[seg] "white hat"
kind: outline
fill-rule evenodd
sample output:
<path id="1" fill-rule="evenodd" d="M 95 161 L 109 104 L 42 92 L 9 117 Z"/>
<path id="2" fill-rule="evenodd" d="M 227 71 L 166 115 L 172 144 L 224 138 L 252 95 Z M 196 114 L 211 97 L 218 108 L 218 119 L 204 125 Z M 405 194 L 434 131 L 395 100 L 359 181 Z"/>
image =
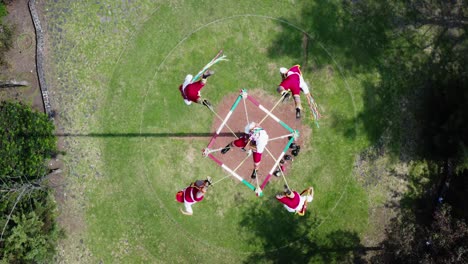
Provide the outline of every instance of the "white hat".
<path id="1" fill-rule="evenodd" d="M 190 82 L 192 80 L 193 76 L 191 74 L 187 74 L 189 75 L 186 75 L 184 82 Z"/>
<path id="2" fill-rule="evenodd" d="M 254 122 L 250 122 L 252 123 L 247 124 L 244 131 L 247 135 L 248 134 L 252 128 L 253 129 L 256 125 L 256 123 Z"/>
<path id="3" fill-rule="evenodd" d="M 281 75 L 282 74 L 286 74 L 288 71 L 288 69 L 284 67 L 281 67 L 280 70 Z"/>

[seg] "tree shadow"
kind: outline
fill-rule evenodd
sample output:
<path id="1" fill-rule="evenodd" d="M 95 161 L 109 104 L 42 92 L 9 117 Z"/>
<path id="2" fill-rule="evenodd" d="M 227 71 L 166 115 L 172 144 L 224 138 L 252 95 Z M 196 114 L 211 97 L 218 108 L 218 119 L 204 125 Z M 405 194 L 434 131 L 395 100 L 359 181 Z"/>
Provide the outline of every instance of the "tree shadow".
<path id="1" fill-rule="evenodd" d="M 295 58 L 301 64 L 304 72 L 322 69 L 335 64 L 344 74 L 373 73 L 379 73 L 381 78 L 387 80 L 394 78 L 396 74 L 401 74 L 401 70 L 379 64 L 391 45 L 395 35 L 389 34 L 398 24 L 395 20 L 395 6 L 384 1 L 320 1 L 300 3 L 300 15 L 293 18 L 283 18 L 279 26 L 281 30 L 268 49 L 268 55 L 273 58 L 288 57 Z M 384 85 L 376 83 L 375 76 L 361 81 L 365 89 L 364 96 L 364 110 L 351 119 L 329 113 L 332 128 L 348 139 L 355 140 L 361 129 L 372 143 L 378 142 L 384 133 L 390 128 L 389 123 L 395 122 L 394 114 L 400 110 L 396 102 L 391 100 L 398 89 L 393 83 L 383 81 Z M 399 137 L 399 133 L 392 133 L 391 136 Z M 393 61 L 389 61 L 388 65 L 392 66 Z"/>
<path id="2" fill-rule="evenodd" d="M 379 83 L 364 83 L 364 109 L 357 117 L 356 121 L 362 124 L 363 130 L 374 146 L 381 144 L 389 155 L 413 169 L 417 166 L 426 166 L 423 173 L 409 172 L 404 179 L 409 187 L 408 192 L 397 194 L 402 198 L 396 204 L 391 202 L 385 206 L 400 208 L 402 213 L 413 215 L 416 223 L 424 226 L 429 225 L 433 220 L 433 213 L 439 202 L 443 188 L 451 178 L 456 179 L 461 178 L 456 176 L 449 176 L 449 159 L 455 167 L 466 162 L 466 146 L 468 146 L 468 92 L 468 76 L 449 71 L 446 63 L 444 67 L 440 62 L 432 61 L 420 63 L 414 61 L 409 65 L 407 55 L 402 58 L 387 58 L 391 63 L 381 66 L 379 72 L 382 77 Z M 450 192 L 460 194 L 466 192 L 467 188 L 463 181 L 457 180 L 460 184 L 449 186 Z M 445 59 L 454 63 L 463 59 L 447 54 Z M 462 202 L 451 199 L 445 199 L 460 208 L 465 208 Z M 396 174 L 392 173 L 393 177 L 401 177 Z M 466 72 L 466 66 L 461 70 Z M 423 52 L 415 50 L 411 52 Z M 455 207 L 455 211 L 460 210 Z"/>
<path id="3" fill-rule="evenodd" d="M 338 114 L 333 113 L 329 113 L 328 115 L 330 120 L 330 125 L 329 127 L 334 130 L 343 135 L 345 138 L 353 140 L 356 139 L 357 135 L 356 118 L 352 118 L 348 119 L 338 115 Z"/>
<path id="4" fill-rule="evenodd" d="M 427 233 L 418 231 L 429 228 L 434 219 L 433 213 L 445 191 L 445 201 L 455 206 L 454 211 L 466 218 L 464 202 L 455 199 L 463 199 L 467 194 L 466 171 L 468 152 L 468 44 L 466 20 L 467 9 L 458 1 L 359 1 L 345 0 L 341 1 L 317 1 L 303 4 L 301 16 L 293 19 L 283 19 L 302 28 L 303 32 L 292 30 L 293 26 L 284 24 L 278 37 L 269 49 L 269 55 L 273 57 L 290 56 L 298 60 L 306 58 L 303 53 L 312 53 L 315 67 L 321 68 L 334 62 L 347 74 L 366 73 L 376 76 L 376 80 L 363 80 L 363 110 L 354 118 L 344 120 L 332 115 L 332 128 L 351 140 L 355 135 L 338 122 L 342 122 L 347 126 L 358 123 L 358 131 L 366 135 L 372 146 L 383 146 L 386 154 L 412 169 L 418 166 L 425 167 L 419 172 L 409 172 L 405 175 L 410 190 L 401 195 L 402 199 L 399 203 L 385 205 L 400 207 L 403 220 L 393 230 L 403 229 L 410 224 L 416 230 L 414 235 L 405 236 L 403 240 L 427 241 Z M 301 35 L 307 33 L 311 43 L 306 50 Z M 309 240 L 311 248 L 320 249 L 322 238 L 316 242 Z M 411 261 L 419 262 L 421 257 L 410 250 Z M 458 172 L 450 175 L 450 167 L 458 168 Z M 389 240 L 396 239 L 390 232 Z M 396 248 L 396 255 L 401 254 L 401 250 Z M 300 249 L 309 254 L 312 250 Z"/>
<path id="5" fill-rule="evenodd" d="M 404 160 L 428 160 L 436 162 L 441 166 L 448 159 L 458 159 L 462 157 L 468 142 L 468 89 L 468 38 L 466 33 L 468 28 L 460 19 L 468 13 L 456 2 L 438 2 L 424 7 L 424 2 L 408 1 L 399 7 L 399 14 L 393 15 L 393 23 L 400 26 L 393 31 L 394 37 L 385 54 L 379 58 L 378 72 L 381 77 L 379 82 L 374 84 L 365 83 L 363 122 L 368 133 L 373 141 L 382 136 L 386 131 L 373 131 L 377 119 L 383 120 L 378 125 L 389 131 L 391 141 L 396 142 L 390 149 L 395 153 L 408 149 L 414 149 Z M 428 19 L 427 14 L 438 14 Z M 433 34 L 422 33 L 423 29 Z M 367 3 L 372 10 L 372 5 Z M 376 102 L 377 96 L 380 100 Z"/>
<path id="6" fill-rule="evenodd" d="M 422 99 L 422 108 L 426 110 L 417 113 L 417 117 L 422 121 L 423 128 L 421 131 L 421 140 L 426 144 L 423 144 L 420 153 L 425 158 L 433 160 L 443 160 L 446 158 L 455 158 L 464 146 L 468 146 L 468 89 L 468 77 L 460 77 L 447 78 L 449 73 L 445 73 L 446 75 L 434 80 L 434 75 L 428 76 L 427 81 Z M 439 68 L 434 70 L 440 72 Z"/>
<path id="7" fill-rule="evenodd" d="M 386 143 L 393 153 L 406 161 L 415 158 L 439 159 L 448 155 L 452 156 L 460 150 L 460 142 L 468 143 L 468 103 L 467 78 L 461 77 L 468 72 L 466 67 L 468 43 L 463 23 L 455 23 L 449 15 L 445 23 L 429 20 L 424 17 L 425 12 L 437 12 L 438 8 L 420 7 L 415 3 L 410 1 L 398 5 L 389 1 L 332 1 L 318 0 L 298 4 L 301 11 L 297 17 L 281 19 L 279 33 L 268 49 L 268 55 L 273 58 L 288 57 L 295 58 L 304 65 L 313 60 L 312 68 L 322 68 L 335 62 L 345 72 L 352 74 L 363 72 L 378 74 L 378 80 L 363 80 L 364 93 L 363 97 L 364 109 L 356 118 L 343 121 L 348 124 L 360 124 L 371 142 L 376 143 L 384 135 L 388 137 Z M 446 27 L 430 36 L 422 34 L 433 41 L 417 38 L 422 32 L 432 30 L 434 26 Z M 336 125 L 347 138 L 354 139 L 356 132 Z M 451 4 L 437 4 L 442 10 L 455 18 L 459 18 L 450 10 Z M 414 144 L 421 145 L 411 153 L 398 154 L 399 150 L 414 148 Z M 429 25 L 428 29 L 421 28 L 424 24 Z M 309 59 L 307 54 L 311 54 L 314 59 Z M 415 143 L 414 137 L 420 142 Z"/>
<path id="8" fill-rule="evenodd" d="M 366 71 L 371 67 L 375 66 L 375 58 L 381 56 L 390 40 L 386 33 L 392 25 L 391 20 L 393 16 L 391 7 L 383 1 L 378 1 L 370 7 L 358 1 L 306 1 L 299 7 L 302 11 L 298 17 L 280 19 L 287 22 L 278 23 L 282 30 L 268 49 L 268 55 L 273 58 L 284 57 L 296 58 L 303 66 L 308 64 L 309 53 L 313 58 L 313 67 L 321 68 L 331 64 L 332 57 L 344 71 L 357 72 Z"/>
<path id="9" fill-rule="evenodd" d="M 357 263 L 364 263 L 362 257 L 366 251 L 373 250 L 378 250 L 379 248 L 364 247 L 360 242 L 359 236 L 356 232 L 337 230 L 324 235 L 318 235 L 314 231 L 323 220 L 319 219 L 310 208 L 304 217 L 292 214 L 286 211 L 281 204 L 273 197 L 261 204 L 252 204 L 251 206 L 242 217 L 241 224 L 242 228 L 246 229 L 252 237 L 250 240 L 262 245 L 262 250 L 252 253 L 244 263 L 262 262 L 281 263 L 307 263 L 311 262 L 334 263 L 338 262 Z"/>

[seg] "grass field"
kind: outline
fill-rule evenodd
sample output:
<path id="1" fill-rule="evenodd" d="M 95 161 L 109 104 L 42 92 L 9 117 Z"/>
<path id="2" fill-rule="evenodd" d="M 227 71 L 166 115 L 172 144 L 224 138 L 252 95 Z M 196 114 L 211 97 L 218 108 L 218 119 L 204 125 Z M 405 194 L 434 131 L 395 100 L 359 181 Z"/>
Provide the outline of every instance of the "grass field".
<path id="1" fill-rule="evenodd" d="M 142 263 L 194 262 L 211 263 L 266 262 L 338 262 L 352 259 L 353 249 L 360 245 L 360 239 L 368 230 L 368 196 L 353 177 L 353 166 L 356 154 L 369 144 L 355 119 L 362 108 L 362 81 L 372 75 L 352 75 L 339 64 L 341 60 L 300 23 L 301 1 L 137 1 L 70 1 L 58 0 L 45 4 L 46 16 L 52 48 L 49 62 L 50 82 L 56 93 L 53 103 L 61 110 L 60 120 L 64 131 L 72 135 L 65 139 L 67 150 L 68 191 L 73 195 L 62 210 L 68 237 L 62 244 L 61 258 L 71 261 Z M 211 189 L 203 202 L 194 206 L 195 216 L 187 217 L 179 213 L 180 204 L 174 201 L 175 193 L 196 179 L 210 175 L 218 179 L 226 173 L 199 154 L 208 142 L 206 138 L 189 137 L 189 133 L 210 133 L 213 114 L 198 105 L 187 107 L 183 104 L 177 88 L 187 73 L 196 74 L 221 48 L 230 60 L 214 66 L 216 73 L 202 93 L 216 105 L 227 93 L 236 93 L 240 88 L 263 89 L 273 95 L 279 80 L 278 68 L 298 63 L 307 65 L 303 73 L 311 85 L 324 117 L 318 130 L 310 120 L 305 120 L 313 129 L 313 135 L 306 148 L 296 160 L 289 176 L 289 184 L 299 190 L 311 185 L 315 187 L 315 199 L 304 218 L 288 214 L 274 198 L 275 193 L 281 190 L 282 183 L 278 181 L 269 185 L 262 198 L 255 197 L 250 190 L 232 180 L 227 180 Z M 310 38 L 306 62 L 301 46 L 304 33 Z M 180 138 L 170 137 L 175 134 L 188 136 Z"/>

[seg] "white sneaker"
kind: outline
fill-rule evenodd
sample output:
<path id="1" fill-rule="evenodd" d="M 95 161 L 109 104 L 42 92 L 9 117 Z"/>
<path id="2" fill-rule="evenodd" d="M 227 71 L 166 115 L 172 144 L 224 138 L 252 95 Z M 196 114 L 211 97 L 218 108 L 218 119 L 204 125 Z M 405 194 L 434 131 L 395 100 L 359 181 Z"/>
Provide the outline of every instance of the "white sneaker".
<path id="1" fill-rule="evenodd" d="M 181 209 L 180 210 L 182 214 L 190 216 L 194 214 L 192 213 L 186 212 L 185 210 Z"/>

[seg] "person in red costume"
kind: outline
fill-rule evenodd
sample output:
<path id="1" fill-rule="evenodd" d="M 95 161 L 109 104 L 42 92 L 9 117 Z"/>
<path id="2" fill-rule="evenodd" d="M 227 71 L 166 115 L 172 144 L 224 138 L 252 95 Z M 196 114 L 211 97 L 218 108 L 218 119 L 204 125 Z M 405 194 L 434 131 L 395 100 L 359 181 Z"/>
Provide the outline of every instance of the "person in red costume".
<path id="1" fill-rule="evenodd" d="M 188 74 L 186 77 L 184 83 L 179 86 L 180 93 L 183 98 L 185 103 L 189 105 L 193 102 L 204 105 L 210 109 L 212 109 L 212 105 L 207 99 L 203 99 L 200 92 L 206 84 L 208 77 L 214 74 L 214 72 L 210 70 L 206 70 L 202 76 L 201 80 L 196 82 L 192 82 L 193 75 Z"/>
<path id="2" fill-rule="evenodd" d="M 231 142 L 225 147 L 221 151 L 222 154 L 226 154 L 233 146 L 240 148 L 244 151 L 248 151 L 249 156 L 253 151 L 253 158 L 254 164 L 253 171 L 251 175 L 252 180 L 256 178 L 260 163 L 262 159 L 262 154 L 266 147 L 268 143 L 269 137 L 266 131 L 258 124 L 254 122 L 250 122 L 244 129 L 245 134 L 239 138 Z M 247 147 L 251 148 L 248 150 L 245 148 Z"/>
<path id="3" fill-rule="evenodd" d="M 276 195 L 276 199 L 281 203 L 282 203 L 285 208 L 288 212 L 296 213 L 302 216 L 304 215 L 307 208 L 308 203 L 312 202 L 314 194 L 314 190 L 312 186 L 308 188 L 299 194 L 297 191 L 291 190 L 285 185 L 285 189 L 283 193 Z"/>
<path id="4" fill-rule="evenodd" d="M 300 69 L 300 65 L 295 65 L 289 69 L 282 67 L 280 68 L 280 72 L 282 79 L 282 81 L 277 88 L 277 92 L 285 96 L 285 98 L 289 96 L 289 94 L 285 95 L 289 90 L 293 96 L 295 104 L 296 110 L 296 117 L 298 120 L 301 116 L 301 112 L 302 108 L 300 94 L 301 90 L 306 96 L 310 96 L 309 88 L 307 84 L 304 80 L 301 73 Z"/>
<path id="5" fill-rule="evenodd" d="M 198 180 L 192 183 L 187 187 L 180 191 L 176 195 L 176 200 L 181 203 L 184 203 L 185 209 L 180 209 L 181 213 L 185 215 L 193 215 L 192 205 L 203 200 L 205 194 L 208 188 L 212 184 L 211 177 L 208 176 L 206 180 Z"/>

